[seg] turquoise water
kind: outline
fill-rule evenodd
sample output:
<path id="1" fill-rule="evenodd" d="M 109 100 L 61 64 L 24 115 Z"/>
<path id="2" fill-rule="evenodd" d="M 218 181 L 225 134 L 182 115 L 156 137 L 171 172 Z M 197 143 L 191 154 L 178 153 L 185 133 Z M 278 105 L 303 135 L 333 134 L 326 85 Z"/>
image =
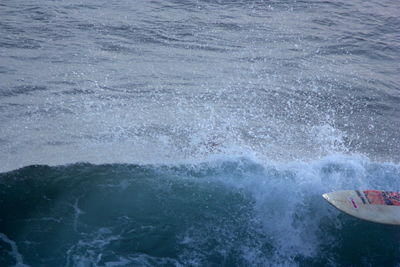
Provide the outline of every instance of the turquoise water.
<path id="1" fill-rule="evenodd" d="M 3 233 L 0 237 L 2 265 L 24 264 L 34 266 L 121 266 L 125 265 L 148 266 L 192 266 L 295 265 L 299 266 L 396 265 L 400 259 L 397 244 L 400 232 L 397 227 L 366 222 L 351 217 L 337 211 L 322 199 L 321 194 L 326 191 L 345 188 L 371 188 L 384 189 L 399 186 L 400 169 L 396 165 L 371 163 L 367 160 L 358 158 L 332 157 L 308 163 L 274 164 L 262 165 L 246 158 L 239 158 L 228 160 L 216 159 L 201 164 L 164 166 L 122 164 L 104 165 L 78 164 L 57 167 L 41 166 L 30 166 L 11 172 L 1 174 L 0 197 L 2 219 L 0 225 Z"/>

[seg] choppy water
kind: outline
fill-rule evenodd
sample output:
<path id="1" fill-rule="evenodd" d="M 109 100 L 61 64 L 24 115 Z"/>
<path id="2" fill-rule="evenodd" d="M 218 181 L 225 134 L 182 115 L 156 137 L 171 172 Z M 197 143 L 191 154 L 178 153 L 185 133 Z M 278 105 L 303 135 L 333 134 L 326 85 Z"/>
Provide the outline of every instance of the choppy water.
<path id="1" fill-rule="evenodd" d="M 281 265 L 302 266 L 396 265 L 400 262 L 398 246 L 399 230 L 395 227 L 363 222 L 339 213 L 322 200 L 321 194 L 328 191 L 355 188 L 399 191 L 400 107 L 400 5 L 394 1 L 117 1 L 1 1 L 0 6 L 0 172 L 0 265 L 59 266 L 122 266 L 126 265 L 205 266 Z"/>

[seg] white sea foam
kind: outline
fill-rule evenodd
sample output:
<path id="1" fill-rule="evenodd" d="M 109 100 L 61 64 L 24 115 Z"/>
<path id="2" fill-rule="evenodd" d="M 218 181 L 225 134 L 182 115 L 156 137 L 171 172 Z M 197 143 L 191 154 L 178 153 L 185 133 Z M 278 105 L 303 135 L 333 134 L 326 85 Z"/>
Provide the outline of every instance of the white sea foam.
<path id="1" fill-rule="evenodd" d="M 9 244 L 11 248 L 10 255 L 12 255 L 14 258 L 16 262 L 15 267 L 28 267 L 29 265 L 24 264 L 23 257 L 19 252 L 16 243 L 12 240 L 8 238 L 8 236 L 2 233 L 0 233 L 0 239 L 4 242 Z"/>

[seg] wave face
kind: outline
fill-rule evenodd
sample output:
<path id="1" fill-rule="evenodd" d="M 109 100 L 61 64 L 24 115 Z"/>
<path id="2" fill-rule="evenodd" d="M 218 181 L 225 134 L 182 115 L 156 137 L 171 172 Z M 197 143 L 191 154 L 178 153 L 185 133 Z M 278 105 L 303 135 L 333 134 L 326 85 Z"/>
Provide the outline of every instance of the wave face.
<path id="1" fill-rule="evenodd" d="M 400 6 L 393 0 L 348 1 L 344 0 L 276 0 L 220 0 L 106 1 L 102 0 L 36 1 L 0 2 L 0 266 L 130 266 L 322 266 L 389 265 L 400 264 L 396 228 L 357 220 L 340 213 L 323 201 L 321 194 L 332 190 L 367 189 L 399 190 L 400 134 Z"/>
<path id="2" fill-rule="evenodd" d="M 2 234 L 0 238 L 1 255 L 0 259 L 3 265 L 24 264 L 34 266 L 116 266 L 125 265 L 148 266 L 246 266 L 313 266 L 382 265 L 393 266 L 400 261 L 398 244 L 399 234 L 397 227 L 366 222 L 351 217 L 337 211 L 322 199 L 321 193 L 331 190 L 346 188 L 399 188 L 400 167 L 395 165 L 371 163 L 364 158 L 335 156 L 308 163 L 275 164 L 263 165 L 247 158 L 225 159 L 216 159 L 196 165 L 159 166 L 145 165 L 105 165 L 77 164 L 57 167 L 41 166 L 31 166 L 0 175 L 0 206 Z"/>

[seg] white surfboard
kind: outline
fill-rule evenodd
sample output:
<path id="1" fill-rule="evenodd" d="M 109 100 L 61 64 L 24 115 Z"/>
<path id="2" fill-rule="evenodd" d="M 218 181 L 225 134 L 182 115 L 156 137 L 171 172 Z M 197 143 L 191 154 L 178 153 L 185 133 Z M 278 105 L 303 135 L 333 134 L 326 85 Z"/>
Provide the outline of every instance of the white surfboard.
<path id="1" fill-rule="evenodd" d="M 322 195 L 328 202 L 341 211 L 358 218 L 373 222 L 387 224 L 400 225 L 400 192 L 393 192 L 374 190 L 346 190 L 344 191 L 339 191 L 328 193 Z"/>

